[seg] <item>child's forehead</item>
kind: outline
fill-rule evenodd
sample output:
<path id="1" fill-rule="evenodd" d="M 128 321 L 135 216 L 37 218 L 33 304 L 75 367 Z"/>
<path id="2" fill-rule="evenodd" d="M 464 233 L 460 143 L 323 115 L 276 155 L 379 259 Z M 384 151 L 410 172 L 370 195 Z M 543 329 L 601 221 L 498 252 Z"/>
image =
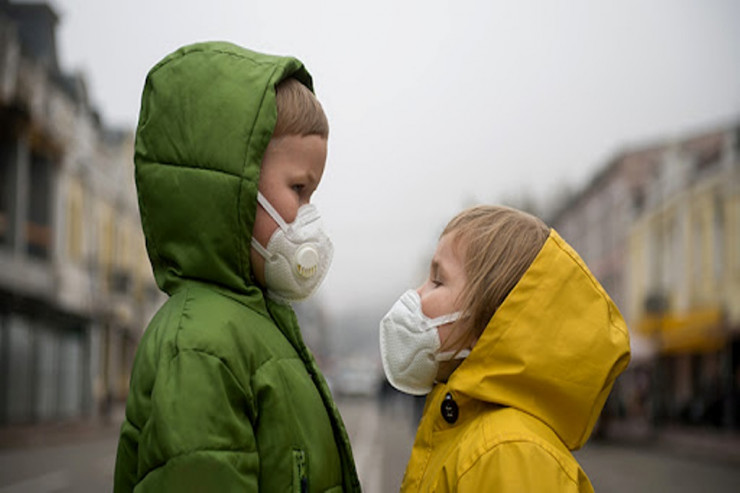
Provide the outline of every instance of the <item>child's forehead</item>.
<path id="1" fill-rule="evenodd" d="M 301 179 L 318 182 L 320 177 L 318 170 L 310 167 L 302 166 L 298 165 L 294 162 L 288 161 L 280 162 L 276 165 L 284 171 L 288 178 L 295 179 Z"/>
<path id="2" fill-rule="evenodd" d="M 455 229 L 444 234 L 440 238 L 438 244 L 438 251 L 442 250 L 454 256 L 459 257 L 464 256 L 465 246 L 467 243 L 467 236 L 462 233 L 459 229 Z"/>
<path id="3" fill-rule="evenodd" d="M 448 265 L 452 263 L 461 263 L 464 257 L 464 246 L 465 240 L 464 236 L 458 234 L 454 231 L 445 234 L 440 238 L 434 255 L 432 259 L 432 265 Z"/>

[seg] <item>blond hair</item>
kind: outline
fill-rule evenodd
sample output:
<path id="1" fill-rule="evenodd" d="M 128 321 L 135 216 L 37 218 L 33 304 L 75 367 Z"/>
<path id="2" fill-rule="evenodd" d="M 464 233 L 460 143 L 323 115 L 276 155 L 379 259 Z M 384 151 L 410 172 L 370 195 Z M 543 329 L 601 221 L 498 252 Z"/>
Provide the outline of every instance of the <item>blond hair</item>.
<path id="1" fill-rule="evenodd" d="M 273 133 L 273 138 L 277 138 L 290 135 L 304 136 L 313 135 L 318 135 L 324 138 L 328 138 L 329 130 L 328 120 L 320 103 L 311 90 L 296 79 L 288 78 L 279 83 L 276 87 L 277 120 Z"/>
<path id="2" fill-rule="evenodd" d="M 447 349 L 469 347 L 481 334 L 496 311 L 527 270 L 541 249 L 549 235 L 549 228 L 540 218 L 518 210 L 501 206 L 477 206 L 462 211 L 448 223 L 441 236 L 451 234 L 458 255 L 462 255 L 466 283 L 457 301 L 463 314 L 453 335 L 445 345 Z"/>

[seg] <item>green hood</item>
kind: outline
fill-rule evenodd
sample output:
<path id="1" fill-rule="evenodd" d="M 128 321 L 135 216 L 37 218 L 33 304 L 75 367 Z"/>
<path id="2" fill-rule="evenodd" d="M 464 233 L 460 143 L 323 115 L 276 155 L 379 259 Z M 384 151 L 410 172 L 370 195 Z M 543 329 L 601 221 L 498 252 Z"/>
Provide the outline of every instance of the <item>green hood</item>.
<path id="1" fill-rule="evenodd" d="M 186 46 L 169 55 L 150 70 L 143 92 L 135 146 L 136 181 L 143 227 L 149 256 L 158 286 L 170 295 L 176 292 L 184 281 L 198 281 L 222 287 L 239 294 L 256 294 L 249 261 L 250 245 L 256 209 L 256 196 L 262 157 L 272 135 L 276 120 L 275 85 L 288 77 L 294 77 L 312 90 L 311 77 L 299 60 L 261 54 L 224 42 L 209 42 Z"/>

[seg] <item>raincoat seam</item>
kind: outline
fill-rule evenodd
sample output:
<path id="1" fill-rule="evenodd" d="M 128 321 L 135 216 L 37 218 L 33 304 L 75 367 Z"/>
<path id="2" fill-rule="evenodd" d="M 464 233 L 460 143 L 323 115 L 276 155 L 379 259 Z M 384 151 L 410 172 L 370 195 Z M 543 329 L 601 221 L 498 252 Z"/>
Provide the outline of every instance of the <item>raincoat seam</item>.
<path id="1" fill-rule="evenodd" d="M 176 60 L 180 59 L 187 55 L 194 53 L 215 53 L 225 55 L 244 60 L 247 60 L 258 65 L 274 65 L 274 62 L 257 60 L 242 53 L 235 53 L 224 49 L 203 47 L 186 47 L 186 51 L 180 51 L 164 60 L 153 67 L 149 73 L 150 77 L 160 70 Z"/>
<path id="2" fill-rule="evenodd" d="M 424 421 L 424 415 L 419 425 L 419 431 L 428 423 L 429 425 L 429 431 L 423 430 L 427 436 L 425 437 L 426 443 L 421 449 L 425 451 L 425 457 L 420 467 L 419 484 L 423 484 L 429 468 L 434 449 L 433 440 L 434 442 L 434 426 L 435 420 L 430 418 L 431 423 Z M 432 406 L 437 407 L 442 400 L 438 398 L 434 398 L 436 402 L 430 402 L 429 405 Z M 444 396 L 446 392 L 441 392 L 440 395 Z M 413 449 L 412 454 L 413 456 Z"/>
<path id="3" fill-rule="evenodd" d="M 195 170 L 211 172 L 222 174 L 236 178 L 240 179 L 243 177 L 238 174 L 223 170 L 214 168 L 210 168 L 202 165 L 187 165 L 179 163 L 174 163 L 161 161 L 157 161 L 152 163 L 153 164 L 170 167 L 176 168 L 184 170 Z"/>
<path id="4" fill-rule="evenodd" d="M 124 421 L 128 423 L 131 426 L 138 432 L 141 432 L 141 428 L 139 427 L 135 424 L 132 421 L 128 416 L 124 415 Z"/>
<path id="5" fill-rule="evenodd" d="M 216 359 L 226 368 L 236 383 L 239 389 L 246 398 L 247 394 L 243 386 L 225 359 L 223 359 L 220 355 L 214 354 L 206 350 L 199 348 L 181 348 L 179 342 L 180 333 L 183 328 L 182 321 L 188 304 L 193 298 L 191 295 L 191 287 L 185 288 L 183 305 L 180 311 L 180 317 L 178 321 L 176 334 L 175 337 L 175 352 L 170 359 L 168 363 L 170 365 L 179 354 L 190 351 L 190 352 L 201 353 Z"/>
<path id="6" fill-rule="evenodd" d="M 489 447 L 485 448 L 481 454 L 464 470 L 459 475 L 458 484 L 465 475 L 469 472 L 488 454 L 499 451 L 498 448 L 506 445 L 519 443 L 532 445 L 538 449 L 543 451 L 557 463 L 560 469 L 568 478 L 573 483 L 578 484 L 577 480 L 573 478 L 568 470 L 557 456 L 543 444 L 533 440 L 524 437 L 520 438 L 511 438 L 497 441 Z M 499 452 L 505 453 L 504 449 Z"/>
<path id="7" fill-rule="evenodd" d="M 152 251 L 150 257 L 153 255 L 154 258 L 150 258 L 157 286 L 163 291 L 162 287 L 159 286 L 159 280 L 156 275 L 156 270 L 153 265 L 163 265 L 163 260 L 159 252 L 159 243 L 156 238 L 155 228 L 149 223 L 149 216 L 148 207 L 144 207 L 144 201 L 141 195 L 137 191 L 137 201 L 140 210 L 142 230 L 145 237 L 145 244 L 147 252 L 151 249 Z M 134 174 L 137 190 L 139 188 L 137 175 L 141 172 L 141 166 L 135 164 Z M 162 285 L 166 284 L 162 279 Z"/>
<path id="8" fill-rule="evenodd" d="M 248 455 L 253 454 L 258 454 L 257 450 L 251 451 L 246 451 L 242 448 L 227 449 L 227 448 L 222 449 L 210 448 L 205 448 L 201 449 L 197 449 L 191 450 L 177 454 L 150 469 L 142 476 L 137 481 L 136 487 L 138 486 L 152 473 L 164 467 L 169 463 L 176 460 L 178 461 L 186 456 L 203 453 L 231 453 Z"/>
<path id="9" fill-rule="evenodd" d="M 179 353 L 181 351 L 179 341 L 180 332 L 183 328 L 183 320 L 186 309 L 188 304 L 191 299 L 191 292 L 190 287 L 185 287 L 182 295 L 184 299 L 183 299 L 181 307 L 179 311 L 179 315 L 176 326 L 177 328 L 175 332 L 174 341 L 174 351 L 167 363 L 170 364 Z"/>
<path id="10" fill-rule="evenodd" d="M 302 360 L 298 357 L 287 356 L 289 357 L 271 357 L 262 362 L 254 371 L 255 376 L 263 370 L 267 365 L 274 364 L 279 364 L 283 361 L 297 361 L 303 364 Z"/>
<path id="11" fill-rule="evenodd" d="M 205 278 L 201 279 L 189 276 L 179 276 L 185 285 L 188 282 L 196 284 L 197 288 L 204 290 L 211 294 L 224 298 L 238 305 L 242 308 L 245 308 L 254 314 L 274 323 L 265 309 L 263 310 L 261 306 L 254 306 L 248 303 L 232 288 L 228 286 Z M 251 288 L 259 289 L 262 294 L 262 290 L 257 286 L 249 283 L 246 287 Z M 172 295 L 178 294 L 186 288 L 183 287 L 173 292 Z"/>
<path id="12" fill-rule="evenodd" d="M 219 361 L 229 373 L 231 377 L 233 377 L 235 382 L 239 388 L 243 395 L 248 396 L 242 384 L 239 380 L 234 372 L 231 368 L 227 361 L 222 357 L 209 351 L 199 348 L 184 348 L 178 350 L 178 353 L 175 357 L 185 353 L 193 353 L 202 354 L 209 357 L 213 358 Z M 174 360 L 174 356 L 172 359 Z"/>
<path id="13" fill-rule="evenodd" d="M 568 250 L 564 248 L 559 239 L 556 241 L 558 248 L 572 260 L 578 267 L 581 272 L 586 275 L 586 277 L 599 294 L 602 299 L 606 302 L 609 315 L 609 325 L 617 330 L 625 336 L 625 332 L 618 326 L 613 323 L 613 313 L 611 304 L 606 296 L 602 286 L 595 282 L 592 275 L 584 267 L 579 259 L 572 255 Z"/>

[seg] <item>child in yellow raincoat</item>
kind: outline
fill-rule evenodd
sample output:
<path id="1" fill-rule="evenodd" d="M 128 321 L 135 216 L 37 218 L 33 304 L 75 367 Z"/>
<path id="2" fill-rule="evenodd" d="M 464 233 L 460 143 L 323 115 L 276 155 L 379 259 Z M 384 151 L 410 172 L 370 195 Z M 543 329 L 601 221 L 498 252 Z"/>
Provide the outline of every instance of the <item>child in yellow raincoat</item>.
<path id="1" fill-rule="evenodd" d="M 576 252 L 553 230 L 536 217 L 506 207 L 480 206 L 463 211 L 447 225 L 441 236 L 426 281 L 419 289 L 406 291 L 380 323 L 380 344 L 384 370 L 390 383 L 403 392 L 415 395 L 428 395 L 401 490 L 431 492 L 592 492 L 591 483 L 570 452 L 585 445 L 617 376 L 626 368 L 630 356 L 628 331 L 620 312 Z"/>

